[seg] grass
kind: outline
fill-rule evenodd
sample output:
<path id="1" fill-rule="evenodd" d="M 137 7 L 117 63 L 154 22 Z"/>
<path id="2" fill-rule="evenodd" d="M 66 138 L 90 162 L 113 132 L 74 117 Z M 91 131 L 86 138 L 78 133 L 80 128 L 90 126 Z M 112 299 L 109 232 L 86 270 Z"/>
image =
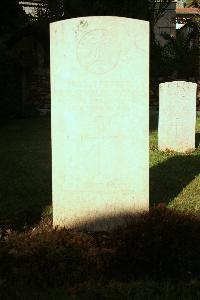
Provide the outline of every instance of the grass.
<path id="1" fill-rule="evenodd" d="M 85 283 L 79 285 L 74 288 L 53 289 L 49 289 L 44 292 L 38 293 L 33 290 L 30 295 L 30 289 L 24 294 L 24 298 L 14 298 L 17 299 L 30 299 L 36 300 L 40 299 L 49 300 L 66 300 L 70 299 L 75 300 L 91 300 L 95 299 L 104 300 L 112 300 L 110 299 L 119 300 L 125 299 L 128 300 L 165 300 L 196 300 L 200 299 L 200 287 L 199 283 L 181 284 L 179 283 L 173 284 L 169 282 L 161 283 L 156 283 L 153 281 L 135 281 L 128 283 L 114 282 L 112 281 L 110 282 L 98 284 L 94 282 L 89 284 Z M 11 298 L 4 298 L 5 300 L 8 299 L 13 299 Z"/>
<path id="2" fill-rule="evenodd" d="M 1 145 L 0 150 L 0 163 L 1 167 L 0 186 L 0 299 L 7 299 L 146 299 L 184 299 L 200 299 L 200 266 L 199 262 L 200 240 L 200 146 L 192 153 L 183 154 L 172 152 L 160 152 L 157 148 L 157 122 L 155 118 L 151 121 L 150 140 L 150 204 L 152 208 L 149 213 L 130 220 L 126 227 L 107 233 L 103 232 L 93 233 L 65 230 L 51 230 L 51 155 L 50 118 L 17 119 L 1 125 L 0 130 Z M 196 134 L 197 145 L 199 144 L 200 128 L 200 119 L 197 119 Z"/>
<path id="3" fill-rule="evenodd" d="M 155 206 L 159 203 L 165 203 L 170 207 L 183 212 L 200 214 L 200 145 L 200 118 L 198 117 L 196 125 L 196 150 L 190 153 L 184 154 L 173 152 L 160 152 L 157 148 L 157 128 L 152 130 L 150 136 L 150 202 L 151 206 Z"/>
<path id="4" fill-rule="evenodd" d="M 111 232 L 87 232 L 63 229 L 57 230 L 52 230 L 51 225 L 44 220 L 38 226 L 20 233 L 3 229 L 0 233 L 0 299 L 109 299 L 190 299 L 199 299 L 200 293 L 200 263 L 199 259 L 200 247 L 200 217 L 177 214 L 174 210 L 170 210 L 164 207 L 160 207 L 131 220 L 122 228 L 115 229 Z"/>
<path id="5" fill-rule="evenodd" d="M 14 120 L 0 126 L 0 136 L 1 140 L 0 155 L 1 174 L 0 177 L 0 225 L 5 225 L 14 228 L 19 228 L 25 226 L 29 226 L 40 220 L 41 216 L 51 214 L 51 149 L 50 122 L 50 118 L 36 118 L 34 119 L 28 119 Z M 184 154 L 180 154 L 173 152 L 160 152 L 157 148 L 157 123 L 155 118 L 151 121 L 150 142 L 150 203 L 151 207 L 155 207 L 159 203 L 165 203 L 169 206 L 177 210 L 200 213 L 200 146 L 192 153 Z M 197 135 L 197 144 L 200 144 L 200 118 L 198 118 L 196 127 Z"/>
<path id="6" fill-rule="evenodd" d="M 6 224 L 7 226 L 18 227 L 29 225 L 31 225 L 40 219 L 40 217 L 45 208 L 51 205 L 51 150 L 50 127 L 50 119 L 45 118 L 27 119 L 14 120 L 0 127 L 0 136 L 1 140 L 0 155 L 1 174 L 0 179 L 0 224 Z"/>

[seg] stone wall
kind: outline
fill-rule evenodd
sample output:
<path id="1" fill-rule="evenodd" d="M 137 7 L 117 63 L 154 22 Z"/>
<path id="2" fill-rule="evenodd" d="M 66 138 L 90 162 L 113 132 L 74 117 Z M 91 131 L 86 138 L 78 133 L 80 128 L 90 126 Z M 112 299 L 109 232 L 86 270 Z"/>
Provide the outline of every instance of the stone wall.
<path id="1" fill-rule="evenodd" d="M 22 107 L 23 105 L 22 113 L 29 116 L 32 115 L 41 114 L 39 115 L 44 115 L 50 112 L 50 81 L 49 68 L 36 66 L 34 69 L 25 72 L 22 76 Z"/>
<path id="2" fill-rule="evenodd" d="M 31 101 L 35 109 L 41 114 L 45 114 L 49 112 L 50 112 L 50 78 L 49 69 L 47 68 L 38 68 L 32 72 L 30 80 L 30 95 Z"/>

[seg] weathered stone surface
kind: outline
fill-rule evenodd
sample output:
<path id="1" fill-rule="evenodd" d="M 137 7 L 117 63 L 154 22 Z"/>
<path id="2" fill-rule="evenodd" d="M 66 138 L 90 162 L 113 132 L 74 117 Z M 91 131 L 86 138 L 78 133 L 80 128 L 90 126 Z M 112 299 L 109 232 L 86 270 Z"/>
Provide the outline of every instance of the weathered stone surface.
<path id="1" fill-rule="evenodd" d="M 149 206 L 148 194 L 149 186 L 149 156 L 148 152 L 149 138 L 149 22 L 118 17 L 86 17 L 61 21 L 51 24 L 51 82 L 52 104 L 52 152 L 53 186 L 53 223 L 60 226 L 64 225 L 70 227 L 83 223 L 87 223 L 90 229 L 105 229 L 110 220 L 116 216 L 141 210 L 146 210 Z M 104 220 L 99 227 L 95 225 L 100 218 Z"/>
<path id="2" fill-rule="evenodd" d="M 196 93 L 197 85 L 196 83 L 181 81 L 175 81 L 173 82 L 168 82 L 160 84 L 159 89 L 160 93 L 159 98 L 159 117 L 158 140 L 158 146 L 160 150 L 165 150 L 167 149 L 179 152 L 183 152 L 195 149 L 195 134 L 196 112 Z"/>

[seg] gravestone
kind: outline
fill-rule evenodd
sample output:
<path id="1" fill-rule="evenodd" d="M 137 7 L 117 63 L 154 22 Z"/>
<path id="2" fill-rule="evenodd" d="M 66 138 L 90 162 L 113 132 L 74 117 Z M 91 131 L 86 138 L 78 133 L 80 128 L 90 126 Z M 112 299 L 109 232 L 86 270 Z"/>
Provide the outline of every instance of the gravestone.
<path id="1" fill-rule="evenodd" d="M 50 25 L 51 49 L 51 80 L 52 106 L 51 110 L 52 120 L 52 173 L 53 195 L 53 225 L 72 227 L 84 224 L 89 228 L 99 230 L 105 229 L 110 220 L 116 219 L 124 214 L 130 213 L 141 210 L 147 210 L 149 206 L 148 196 L 149 184 L 149 156 L 148 152 L 149 140 L 149 22 L 119 17 L 106 17 L 90 17 L 78 18 L 56 22 Z M 104 220 L 98 227 L 98 220 Z"/>
<path id="2" fill-rule="evenodd" d="M 195 134 L 196 112 L 196 90 L 197 86 L 196 83 L 181 81 L 175 81 L 173 82 L 168 82 L 160 84 L 159 89 L 159 115 L 158 138 L 158 144 L 159 150 L 171 150 L 179 152 L 184 152 L 196 149 L 195 148 Z"/>

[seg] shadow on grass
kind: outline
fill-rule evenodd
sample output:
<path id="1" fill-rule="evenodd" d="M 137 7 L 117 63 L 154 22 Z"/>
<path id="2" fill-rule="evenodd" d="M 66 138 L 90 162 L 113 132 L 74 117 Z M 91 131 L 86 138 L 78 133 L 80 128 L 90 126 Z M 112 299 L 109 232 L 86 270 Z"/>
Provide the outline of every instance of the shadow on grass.
<path id="1" fill-rule="evenodd" d="M 86 280 L 92 286 L 96 283 L 111 281 L 128 283 L 132 280 L 166 280 L 190 282 L 197 282 L 199 289 L 200 269 L 200 262 L 199 258 L 200 246 L 199 240 L 200 228 L 199 217 L 179 214 L 172 210 L 165 208 L 151 209 L 148 213 L 130 217 L 125 227 L 120 227 L 109 232 L 85 232 L 77 230 L 61 229 L 52 229 L 50 224 L 41 224 L 33 230 L 26 231 L 21 233 L 11 232 L 1 232 L 0 271 L 1 282 L 0 299 L 57 299 L 46 297 L 40 297 L 39 293 L 32 298 L 33 292 L 45 291 L 49 288 L 63 287 L 66 291 L 73 287 L 70 298 L 66 296 L 65 299 L 107 299 L 99 297 L 88 295 L 84 298 L 80 292 L 80 297 L 75 297 L 77 292 L 86 290 Z M 142 297 L 122 297 L 117 298 L 115 296 L 108 299 L 178 299 L 176 298 L 156 298 L 152 294 L 152 298 L 148 298 L 149 291 Z M 200 299 L 189 296 L 181 299 Z"/>
<path id="2" fill-rule="evenodd" d="M 187 186 L 200 172 L 200 156 L 190 156 L 184 155 L 186 156 L 176 156 L 169 159 L 151 168 L 150 169 L 150 206 L 153 206 L 159 203 L 165 203 L 167 204 L 183 190 L 183 188 Z"/>
<path id="3" fill-rule="evenodd" d="M 30 226 L 39 221 L 44 210 L 49 205 L 51 205 L 51 146 L 50 123 L 50 118 L 34 118 L 30 119 L 12 120 L 0 128 L 1 141 L 0 154 L 0 163 L 1 167 L 0 180 L 0 226 L 17 229 Z"/>
<path id="4" fill-rule="evenodd" d="M 1 216 L 0 221 L 0 228 L 9 228 L 13 230 L 20 231 L 30 228 L 41 221 L 41 218 L 43 214 L 44 209 L 48 206 L 43 205 L 31 205 L 33 206 L 27 204 L 27 207 L 22 208 L 19 210 L 12 213 L 10 213 L 3 218 Z M 49 201 L 49 207 L 51 204 Z"/>
<path id="5" fill-rule="evenodd" d="M 158 125 L 159 115 L 157 111 L 154 112 L 153 110 L 151 113 L 150 111 L 150 120 L 149 124 L 150 132 L 158 129 Z"/>
<path id="6" fill-rule="evenodd" d="M 196 133 L 195 138 L 195 146 L 196 148 L 200 147 L 200 133 Z"/>

